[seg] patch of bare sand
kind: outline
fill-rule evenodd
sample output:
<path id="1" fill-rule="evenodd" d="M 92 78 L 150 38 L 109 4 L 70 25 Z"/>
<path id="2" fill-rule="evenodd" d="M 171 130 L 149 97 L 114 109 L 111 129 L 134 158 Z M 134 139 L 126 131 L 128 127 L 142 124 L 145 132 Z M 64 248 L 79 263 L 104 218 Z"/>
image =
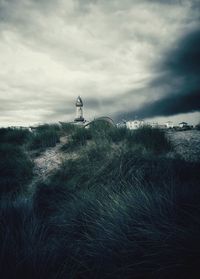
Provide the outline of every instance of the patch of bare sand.
<path id="1" fill-rule="evenodd" d="M 61 166 L 64 161 L 71 159 L 75 159 L 78 155 L 75 153 L 67 153 L 62 151 L 61 148 L 63 145 L 67 143 L 68 139 L 69 138 L 65 136 L 60 138 L 60 143 L 59 143 L 54 147 L 48 148 L 37 157 L 33 159 L 34 165 L 34 178 L 30 186 L 30 189 L 33 189 L 34 185 L 39 182 L 41 181 L 45 181 L 49 175 L 53 175 L 51 174 L 56 171 Z"/>

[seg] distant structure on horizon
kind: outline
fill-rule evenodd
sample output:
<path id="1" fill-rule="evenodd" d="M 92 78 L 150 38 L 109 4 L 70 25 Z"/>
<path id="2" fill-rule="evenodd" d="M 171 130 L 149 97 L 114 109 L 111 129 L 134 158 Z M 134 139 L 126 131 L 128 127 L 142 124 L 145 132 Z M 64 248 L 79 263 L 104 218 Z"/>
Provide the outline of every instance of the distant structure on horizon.
<path id="1" fill-rule="evenodd" d="M 80 96 L 78 96 L 78 97 L 75 104 L 76 108 L 76 119 L 75 117 L 74 122 L 83 123 L 85 120 L 83 116 L 83 102 Z"/>
<path id="2" fill-rule="evenodd" d="M 164 124 L 160 124 L 157 122 L 147 122 L 143 120 L 134 119 L 136 120 L 131 120 L 125 121 L 127 120 L 122 120 L 121 122 L 117 123 L 117 127 L 126 127 L 126 128 L 131 130 L 135 130 L 142 127 L 147 126 L 153 128 L 168 129 L 172 129 L 176 127 L 173 123 L 172 121 L 168 121 Z"/>
<path id="3" fill-rule="evenodd" d="M 165 123 L 166 127 L 166 128 L 170 129 L 174 128 L 174 125 L 172 121 L 168 121 Z"/>
<path id="4" fill-rule="evenodd" d="M 128 120 L 130 121 L 126 121 L 126 127 L 131 130 L 134 130 L 139 128 L 143 126 L 145 125 L 143 124 L 145 124 L 143 120 Z"/>
<path id="5" fill-rule="evenodd" d="M 179 124 L 180 129 L 181 128 L 185 128 L 189 126 L 187 122 L 182 122 L 180 123 Z"/>

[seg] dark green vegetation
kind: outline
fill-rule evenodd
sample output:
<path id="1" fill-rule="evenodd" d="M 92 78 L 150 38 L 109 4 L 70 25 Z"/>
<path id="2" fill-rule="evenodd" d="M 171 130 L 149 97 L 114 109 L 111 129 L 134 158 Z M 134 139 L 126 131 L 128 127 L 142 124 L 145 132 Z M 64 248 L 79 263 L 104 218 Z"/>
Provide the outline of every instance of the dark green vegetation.
<path id="1" fill-rule="evenodd" d="M 54 147 L 60 140 L 61 130 L 60 126 L 55 124 L 53 125 L 43 124 L 45 125 L 41 125 L 36 128 L 33 134 L 29 144 L 29 148 L 33 150 L 37 149 L 41 149 L 43 150 L 49 147 Z"/>
<path id="2" fill-rule="evenodd" d="M 152 128 L 147 127 L 143 127 L 143 128 L 138 129 L 131 133 L 131 131 L 127 137 L 128 144 L 132 146 L 133 145 L 137 143 L 142 145 L 147 149 L 158 154 L 165 152 L 170 151 L 172 147 L 170 142 L 167 139 L 164 131 L 157 128 L 152 129 Z"/>
<path id="3" fill-rule="evenodd" d="M 24 191 L 26 190 L 25 187 L 27 184 L 31 179 L 33 175 L 33 164 L 23 150 L 19 147 L 14 145 L 8 144 L 0 144 L 0 195 L 4 193 L 12 193 Z"/>
<path id="4" fill-rule="evenodd" d="M 28 129 L 6 128 L 1 128 L 0 131 L 0 195 L 7 193 L 16 194 L 16 192 L 26 192 L 27 186 L 31 181 L 33 177 L 33 164 L 30 158 L 29 151 L 33 150 L 37 154 L 39 154 L 47 148 L 50 147 L 54 147 L 60 140 L 60 136 L 65 134 L 66 130 L 61 128 L 59 125 L 55 124 L 50 125 L 46 124 L 45 125 L 41 125 L 35 128 L 34 132 L 30 132 Z"/>
<path id="5" fill-rule="evenodd" d="M 26 191 L 26 186 L 31 180 L 33 176 L 33 164 L 25 151 L 25 147 L 28 142 L 31 138 L 31 133 L 27 130 L 8 128 L 9 129 L 3 128 L 0 131 L 0 195 L 7 194 L 15 194 L 19 192 L 23 192 Z"/>
<path id="6" fill-rule="evenodd" d="M 31 136 L 31 132 L 30 132 L 27 130 L 12 128 L 0 128 L 0 144 L 4 143 L 8 144 L 17 145 L 22 145 L 26 143 L 30 140 Z"/>
<path id="7" fill-rule="evenodd" d="M 98 121 L 91 124 L 90 128 L 79 128 L 74 131 L 71 136 L 67 144 L 62 147 L 62 150 L 70 151 L 74 151 L 77 147 L 81 147 L 86 145 L 91 140 L 98 145 L 102 145 L 102 142 L 109 144 L 107 145 L 124 143 L 128 149 L 135 148 L 136 145 L 141 145 L 145 149 L 158 154 L 172 150 L 172 146 L 170 142 L 167 138 L 164 131 L 156 128 L 153 129 L 149 127 L 143 127 L 137 130 L 132 131 L 125 128 L 117 128 L 112 126 L 108 123 L 104 123 L 103 121 Z"/>
<path id="8" fill-rule="evenodd" d="M 91 140 L 92 139 L 92 135 L 90 130 L 83 128 L 77 128 L 71 133 L 71 137 L 69 138 L 68 143 L 63 146 L 62 145 L 62 150 L 65 151 L 74 151 L 78 148 L 82 147 L 87 144 L 87 140 Z"/>
<path id="9" fill-rule="evenodd" d="M 200 277 L 199 265 L 200 261 L 200 171 L 200 162 L 193 163 L 185 161 L 173 153 L 173 148 L 163 131 L 146 127 L 135 131 L 129 131 L 123 128 L 118 129 L 107 124 L 97 122 L 87 129 L 67 127 L 65 131 L 59 127 L 58 131 L 59 135 L 68 134 L 69 140 L 64 152 L 76 152 L 76 157 L 63 163 L 61 168 L 43 183 L 38 183 L 32 196 L 25 200 L 20 192 L 14 197 L 3 195 L 0 202 L 0 271 L 1 277 L 5 279 L 16 278 L 85 279 L 120 278 L 184 279 Z M 24 153 L 29 145 L 24 143 Z M 14 152 L 4 151 L 10 156 Z"/>
<path id="10" fill-rule="evenodd" d="M 198 123 L 195 128 L 198 130 L 200 130 L 200 123 Z"/>

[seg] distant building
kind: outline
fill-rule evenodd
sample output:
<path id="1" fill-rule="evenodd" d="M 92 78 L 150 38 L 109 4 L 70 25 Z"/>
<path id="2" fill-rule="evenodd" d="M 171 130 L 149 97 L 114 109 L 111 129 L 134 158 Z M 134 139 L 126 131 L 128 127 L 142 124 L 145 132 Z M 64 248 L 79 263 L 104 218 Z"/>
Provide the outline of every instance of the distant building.
<path id="1" fill-rule="evenodd" d="M 182 123 L 179 123 L 179 127 L 182 128 L 187 128 L 189 126 L 188 123 L 184 122 L 180 122 Z"/>
<path id="2" fill-rule="evenodd" d="M 131 130 L 134 130 L 139 128 L 143 126 L 144 126 L 144 121 L 142 120 L 130 120 L 126 122 L 126 127 Z"/>
<path id="3" fill-rule="evenodd" d="M 165 123 L 166 127 L 166 128 L 171 129 L 169 128 L 174 128 L 174 125 L 172 121 L 169 121 Z"/>
<path id="4" fill-rule="evenodd" d="M 162 129 L 167 129 L 167 128 L 166 124 L 158 124 L 157 128 Z"/>
<path id="5" fill-rule="evenodd" d="M 122 120 L 122 121 L 117 123 L 116 126 L 118 128 L 125 128 L 126 126 L 126 120 Z"/>
<path id="6" fill-rule="evenodd" d="M 151 127 L 154 128 L 158 128 L 158 123 L 157 122 L 153 122 L 147 125 Z"/>

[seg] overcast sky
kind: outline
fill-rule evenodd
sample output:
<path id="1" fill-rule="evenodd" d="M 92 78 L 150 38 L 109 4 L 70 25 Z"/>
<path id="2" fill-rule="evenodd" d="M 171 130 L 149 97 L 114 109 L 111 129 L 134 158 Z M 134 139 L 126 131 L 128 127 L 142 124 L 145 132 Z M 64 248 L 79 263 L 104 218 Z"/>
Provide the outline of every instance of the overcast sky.
<path id="1" fill-rule="evenodd" d="M 83 98 L 85 115 L 88 120 L 100 116 L 109 116 L 118 121 L 122 119 L 146 118 L 163 121 L 171 119 L 176 122 L 180 120 L 196 123 L 200 120 L 200 98 L 199 87 L 200 65 L 200 0 L 95 0 L 0 0 L 0 126 L 13 125 L 26 125 L 45 122 L 70 121 L 75 118 L 75 99 L 79 94 Z"/>

